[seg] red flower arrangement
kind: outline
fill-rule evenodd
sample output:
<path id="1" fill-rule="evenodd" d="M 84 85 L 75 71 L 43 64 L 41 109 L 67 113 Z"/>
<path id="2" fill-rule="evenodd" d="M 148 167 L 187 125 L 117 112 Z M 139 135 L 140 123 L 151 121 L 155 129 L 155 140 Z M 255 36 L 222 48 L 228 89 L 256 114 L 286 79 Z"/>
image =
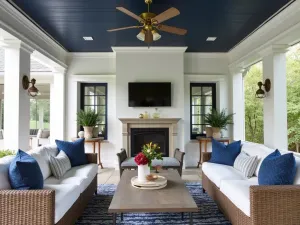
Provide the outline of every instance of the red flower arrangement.
<path id="1" fill-rule="evenodd" d="M 136 155 L 134 159 L 138 166 L 139 165 L 146 165 L 150 162 L 149 161 L 145 154 L 141 152 L 137 155 Z"/>

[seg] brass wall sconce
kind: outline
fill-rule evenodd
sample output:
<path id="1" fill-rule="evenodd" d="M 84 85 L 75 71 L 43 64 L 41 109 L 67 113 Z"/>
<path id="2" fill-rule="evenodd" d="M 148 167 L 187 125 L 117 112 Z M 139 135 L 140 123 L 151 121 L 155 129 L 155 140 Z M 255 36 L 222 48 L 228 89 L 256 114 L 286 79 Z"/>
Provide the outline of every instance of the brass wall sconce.
<path id="1" fill-rule="evenodd" d="M 271 83 L 270 79 L 266 79 L 264 85 L 262 82 L 258 82 L 259 89 L 256 92 L 256 98 L 260 98 L 261 99 L 266 97 L 266 92 L 269 92 L 271 89 Z M 265 92 L 262 88 L 263 85 L 265 90 Z"/>
<path id="2" fill-rule="evenodd" d="M 27 75 L 24 75 L 22 81 L 23 88 L 26 90 L 28 90 L 28 94 L 32 97 L 36 97 L 38 95 L 39 91 L 35 86 L 36 81 L 33 77 L 30 82 L 29 79 Z M 30 88 L 29 85 L 31 82 L 32 86 Z"/>

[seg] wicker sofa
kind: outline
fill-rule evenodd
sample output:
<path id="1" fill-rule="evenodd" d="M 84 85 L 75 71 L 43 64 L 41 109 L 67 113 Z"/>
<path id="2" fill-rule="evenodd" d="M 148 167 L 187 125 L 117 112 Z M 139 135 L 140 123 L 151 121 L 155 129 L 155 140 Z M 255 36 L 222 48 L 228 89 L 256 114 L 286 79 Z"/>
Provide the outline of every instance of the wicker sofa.
<path id="1" fill-rule="evenodd" d="M 259 186 L 257 177 L 260 165 L 264 158 L 274 150 L 262 145 L 252 143 L 244 142 L 242 148 L 243 151 L 250 155 L 257 155 L 260 161 L 254 177 L 247 179 L 243 177 L 241 173 L 232 167 L 208 162 L 212 153 L 203 153 L 202 178 L 203 191 L 208 193 L 209 196 L 213 198 L 218 205 L 220 209 L 231 222 L 234 225 L 300 225 L 300 160 L 299 156 L 295 155 L 297 166 L 297 172 L 294 185 L 280 186 Z"/>
<path id="2" fill-rule="evenodd" d="M 52 176 L 49 164 L 49 155 L 57 155 L 58 151 L 56 146 L 44 146 L 28 152 L 32 156 L 36 159 L 41 169 L 44 179 L 44 190 L 11 190 L 8 178 L 8 168 L 14 156 L 10 156 L 0 159 L 0 225 L 65 225 L 74 224 L 81 215 L 88 202 L 96 191 L 97 185 L 97 173 L 98 169 L 97 162 L 97 154 L 86 154 L 89 164 L 71 168 L 63 177 L 59 180 Z"/>

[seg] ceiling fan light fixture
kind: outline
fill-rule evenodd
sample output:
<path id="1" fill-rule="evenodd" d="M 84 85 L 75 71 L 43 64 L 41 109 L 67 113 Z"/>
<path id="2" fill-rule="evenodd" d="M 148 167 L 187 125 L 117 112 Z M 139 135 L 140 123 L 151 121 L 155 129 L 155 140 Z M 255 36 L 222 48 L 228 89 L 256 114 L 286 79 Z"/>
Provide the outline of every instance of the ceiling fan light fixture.
<path id="1" fill-rule="evenodd" d="M 145 41 L 145 31 L 142 29 L 136 37 L 141 41 Z"/>
<path id="2" fill-rule="evenodd" d="M 157 40 L 161 39 L 162 36 L 155 30 L 152 30 L 153 37 L 153 41 L 159 41 Z"/>

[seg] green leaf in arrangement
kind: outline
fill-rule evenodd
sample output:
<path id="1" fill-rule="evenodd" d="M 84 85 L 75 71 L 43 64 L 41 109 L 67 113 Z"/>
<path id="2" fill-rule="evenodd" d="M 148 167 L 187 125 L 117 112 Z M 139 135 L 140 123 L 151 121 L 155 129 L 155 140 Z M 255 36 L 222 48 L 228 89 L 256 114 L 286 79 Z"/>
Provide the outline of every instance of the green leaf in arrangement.
<path id="1" fill-rule="evenodd" d="M 95 111 L 91 109 L 87 109 L 86 111 L 82 110 L 80 110 L 77 114 L 77 123 L 82 126 L 93 127 L 100 123 L 100 118 L 99 114 L 95 112 Z"/>
<path id="2" fill-rule="evenodd" d="M 209 124 L 212 127 L 223 129 L 226 129 L 227 125 L 233 123 L 233 115 L 235 114 L 227 114 L 225 109 L 224 109 L 220 112 L 219 113 L 216 109 L 212 109 L 211 113 L 207 114 L 204 119 L 205 119 L 205 123 Z"/>

